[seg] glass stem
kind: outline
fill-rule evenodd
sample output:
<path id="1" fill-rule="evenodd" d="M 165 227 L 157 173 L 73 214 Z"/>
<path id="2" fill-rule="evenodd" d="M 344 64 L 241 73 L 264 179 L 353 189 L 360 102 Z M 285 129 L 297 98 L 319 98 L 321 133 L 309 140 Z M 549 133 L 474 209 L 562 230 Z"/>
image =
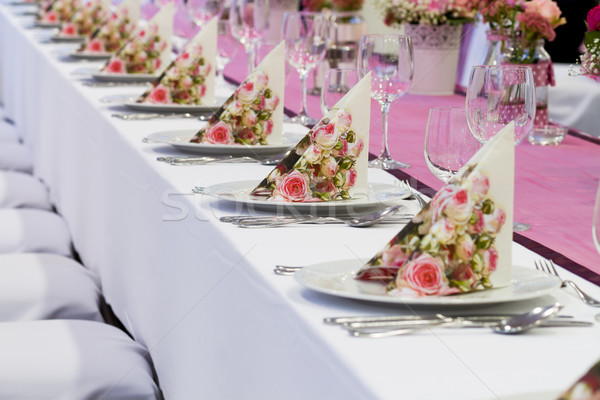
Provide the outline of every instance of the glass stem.
<path id="1" fill-rule="evenodd" d="M 382 150 L 379 158 L 387 159 L 391 159 L 391 155 L 389 151 L 388 144 L 388 115 L 391 102 L 381 101 L 380 105 L 382 117 Z"/>
<path id="2" fill-rule="evenodd" d="M 298 114 L 301 115 L 308 116 L 307 97 L 307 81 L 308 73 L 301 73 L 300 75 L 302 86 L 302 109 L 300 113 Z"/>
<path id="3" fill-rule="evenodd" d="M 248 75 L 252 73 L 252 72 L 256 66 L 255 64 L 256 62 L 256 57 L 255 48 L 254 44 L 252 44 L 248 47 L 247 51 L 249 70 L 249 71 Z"/>

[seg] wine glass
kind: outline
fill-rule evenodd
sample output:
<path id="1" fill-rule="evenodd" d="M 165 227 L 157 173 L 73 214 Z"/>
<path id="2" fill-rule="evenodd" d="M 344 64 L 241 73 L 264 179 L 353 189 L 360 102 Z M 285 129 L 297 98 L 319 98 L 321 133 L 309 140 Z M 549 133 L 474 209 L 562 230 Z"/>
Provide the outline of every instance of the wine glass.
<path id="1" fill-rule="evenodd" d="M 430 108 L 426 131 L 424 151 L 426 163 L 430 171 L 446 184 L 476 152 L 482 145 L 470 132 L 467 122 L 465 107 L 436 107 L 431 109 Z"/>
<path id="2" fill-rule="evenodd" d="M 220 87 L 226 87 L 233 86 L 225 81 L 223 73 L 225 68 L 238 51 L 238 42 L 232 37 L 228 20 L 218 20 L 217 53 L 216 61 L 217 67 L 217 80 L 216 85 Z"/>
<path id="3" fill-rule="evenodd" d="M 269 25 L 269 17 L 270 13 L 269 0 L 231 0 L 231 4 L 229 12 L 229 20 L 231 32 L 234 38 L 240 41 L 244 47 L 248 56 L 248 73 L 249 75 L 256 66 L 255 55 L 255 48 L 256 44 L 265 34 Z"/>
<path id="4" fill-rule="evenodd" d="M 329 21 L 326 15 L 321 13 L 301 11 L 299 12 L 288 12 L 284 14 L 282 29 L 282 35 L 285 41 L 286 47 L 286 54 L 288 63 L 298 71 L 302 84 L 302 110 L 291 121 L 300 123 L 306 126 L 314 126 L 318 121 L 308 115 L 307 102 L 307 78 L 310 71 L 314 68 L 323 60 L 328 45 Z"/>
<path id="5" fill-rule="evenodd" d="M 215 17 L 220 17 L 223 12 L 223 0 L 187 0 L 188 14 L 192 20 L 197 26 L 202 27 L 205 23 L 209 21 Z"/>
<path id="6" fill-rule="evenodd" d="M 358 61 L 358 71 L 361 78 L 370 71 L 372 80 L 371 97 L 379 103 L 383 119 L 382 124 L 383 137 L 382 150 L 379 156 L 369 163 L 370 167 L 389 169 L 407 168 L 411 165 L 392 159 L 388 145 L 388 115 L 391 104 L 400 97 L 409 89 L 413 76 L 413 55 L 412 42 L 409 36 L 393 34 L 370 34 L 362 36 L 359 44 Z"/>
<path id="7" fill-rule="evenodd" d="M 356 69 L 340 68 L 333 68 L 327 70 L 324 77 L 323 86 L 321 93 L 321 110 L 324 117 L 349 90 L 358 83 L 359 79 Z"/>
<path id="8" fill-rule="evenodd" d="M 519 144 L 529 133 L 533 127 L 536 111 L 535 86 L 531 67 L 505 64 L 501 65 L 495 65 L 473 66 L 467 88 L 466 101 L 467 120 L 471 132 L 480 143 L 485 143 L 513 120 L 515 124 L 514 145 Z M 514 222 L 513 231 L 525 231 L 531 228 L 528 224 Z"/>

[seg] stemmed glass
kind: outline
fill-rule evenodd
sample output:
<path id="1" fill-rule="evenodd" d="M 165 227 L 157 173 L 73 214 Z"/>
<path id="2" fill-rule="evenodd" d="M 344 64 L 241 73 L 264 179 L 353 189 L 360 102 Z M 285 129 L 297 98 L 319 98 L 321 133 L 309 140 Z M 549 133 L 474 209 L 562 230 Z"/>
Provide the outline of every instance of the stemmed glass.
<path id="1" fill-rule="evenodd" d="M 594 243 L 597 250 L 600 254 L 600 185 L 599 185 L 596 197 L 593 215 L 593 231 L 592 231 Z"/>
<path id="2" fill-rule="evenodd" d="M 531 67 L 513 65 L 473 66 L 467 88 L 466 101 L 467 120 L 471 132 L 480 143 L 485 143 L 513 120 L 515 124 L 514 145 L 519 144 L 529 133 L 533 127 L 536 112 L 535 87 Z M 531 228 L 528 224 L 515 222 L 513 227 L 514 231 L 525 231 Z"/>
<path id="3" fill-rule="evenodd" d="M 465 107 L 437 107 L 430 109 L 426 131 L 424 151 L 426 163 L 430 171 L 446 184 L 477 151 L 482 145 L 470 132 L 467 122 Z"/>
<path id="4" fill-rule="evenodd" d="M 229 20 L 232 36 L 240 41 L 244 47 L 248 56 L 248 74 L 256 67 L 255 56 L 255 48 L 256 44 L 265 34 L 269 26 L 269 17 L 270 13 L 269 0 L 231 0 L 231 4 L 229 12 Z"/>
<path id="5" fill-rule="evenodd" d="M 381 154 L 369 163 L 370 167 L 389 169 L 407 168 L 411 165 L 392 159 L 388 145 L 388 115 L 391 104 L 400 97 L 409 89 L 413 76 L 413 55 L 412 42 L 409 36 L 393 34 L 370 34 L 361 36 L 358 54 L 358 71 L 361 78 L 370 71 L 372 80 L 371 97 L 379 103 L 383 119 L 382 123 L 383 139 Z"/>
<path id="6" fill-rule="evenodd" d="M 324 117 L 348 91 L 358 83 L 359 79 L 356 69 L 333 68 L 326 71 L 321 92 L 321 110 Z"/>
<path id="7" fill-rule="evenodd" d="M 223 1 L 219 0 L 187 0 L 188 14 L 192 20 L 197 26 L 201 27 L 210 20 L 215 17 L 220 17 L 223 12 Z"/>
<path id="8" fill-rule="evenodd" d="M 292 118 L 292 122 L 297 122 L 307 126 L 314 126 L 318 121 L 308 115 L 307 102 L 307 85 L 306 80 L 310 71 L 318 65 L 323 60 L 328 45 L 329 21 L 326 15 L 322 13 L 308 12 L 288 12 L 284 14 L 282 29 L 282 35 L 286 44 L 286 54 L 288 63 L 298 71 L 302 84 L 302 110 L 298 113 L 296 117 Z"/>
<path id="9" fill-rule="evenodd" d="M 217 80 L 216 85 L 220 87 L 232 86 L 224 80 L 223 72 L 226 66 L 238 51 L 238 43 L 231 35 L 229 23 L 227 20 L 218 20 L 217 53 L 216 61 L 217 67 Z"/>

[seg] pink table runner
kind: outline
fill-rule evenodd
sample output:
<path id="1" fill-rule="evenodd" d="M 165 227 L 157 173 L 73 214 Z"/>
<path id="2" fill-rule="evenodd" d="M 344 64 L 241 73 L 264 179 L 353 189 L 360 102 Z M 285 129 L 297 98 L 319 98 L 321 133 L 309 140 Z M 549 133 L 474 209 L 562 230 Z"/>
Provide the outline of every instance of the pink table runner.
<path id="1" fill-rule="evenodd" d="M 592 239 L 591 228 L 595 195 L 600 174 L 600 141 L 571 131 L 559 146 L 544 147 L 531 145 L 526 140 L 516 147 L 515 221 L 531 224 L 531 230 L 515 235 L 514 240 L 545 257 L 552 258 L 555 262 L 590 281 L 600 285 L 600 256 L 596 251 Z M 392 172 L 398 177 L 410 180 L 412 185 L 429 196 L 443 184 L 427 169 L 423 153 L 425 132 L 429 109 L 438 106 L 464 106 L 464 96 L 428 96 L 406 95 L 393 104 L 390 113 L 389 129 L 391 153 L 396 159 L 411 164 L 411 168 Z M 300 109 L 301 100 L 300 85 L 296 72 L 292 70 L 287 76 L 286 82 L 285 105 L 288 110 L 296 112 Z M 377 103 L 372 101 L 370 152 L 377 155 L 381 148 L 381 116 Z M 246 67 L 245 57 L 239 57 L 226 68 L 226 74 L 237 81 L 244 78 Z M 310 115 L 316 118 L 321 116 L 318 96 L 308 96 Z"/>

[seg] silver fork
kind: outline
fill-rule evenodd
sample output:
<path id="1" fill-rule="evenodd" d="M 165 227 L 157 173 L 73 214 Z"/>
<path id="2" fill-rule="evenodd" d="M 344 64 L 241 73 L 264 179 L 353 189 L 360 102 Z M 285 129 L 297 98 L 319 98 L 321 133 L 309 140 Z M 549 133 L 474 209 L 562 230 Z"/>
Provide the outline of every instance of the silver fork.
<path id="1" fill-rule="evenodd" d="M 413 188 L 412 188 L 408 182 L 404 180 L 405 181 L 401 181 L 404 186 L 411 192 L 411 197 L 415 198 L 418 202 L 420 208 L 423 208 L 427 203 L 421 196 L 419 192 Z"/>
<path id="2" fill-rule="evenodd" d="M 561 280 L 561 288 L 569 286 L 573 289 L 581 300 L 586 304 L 595 307 L 600 307 L 600 302 L 583 291 L 579 287 L 576 283 L 570 280 L 563 280 L 559 275 L 552 260 L 536 260 L 534 262 L 536 269 L 547 273 L 556 277 Z"/>
<path id="3" fill-rule="evenodd" d="M 275 274 L 287 276 L 293 275 L 295 272 L 303 268 L 302 266 L 294 266 L 276 265 L 273 271 Z"/>

